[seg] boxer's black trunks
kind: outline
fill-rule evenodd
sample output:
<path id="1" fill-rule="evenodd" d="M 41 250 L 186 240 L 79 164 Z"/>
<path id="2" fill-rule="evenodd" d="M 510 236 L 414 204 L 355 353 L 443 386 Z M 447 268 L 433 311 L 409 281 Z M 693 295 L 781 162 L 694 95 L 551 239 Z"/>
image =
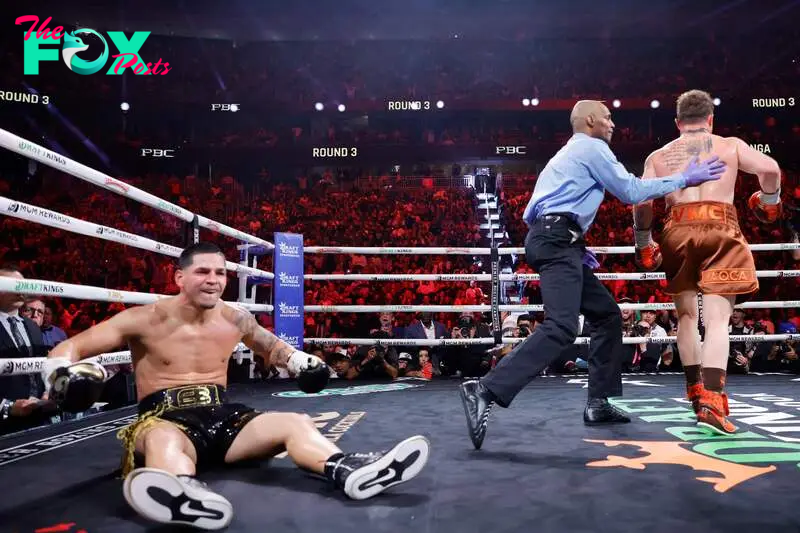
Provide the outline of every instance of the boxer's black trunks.
<path id="1" fill-rule="evenodd" d="M 239 403 L 226 403 L 226 388 L 216 385 L 193 385 L 166 389 L 150 394 L 139 402 L 138 407 L 140 420 L 154 414 L 158 419 L 174 423 L 183 431 L 195 447 L 198 468 L 223 464 L 225 455 L 244 426 L 261 413 L 255 409 Z"/>

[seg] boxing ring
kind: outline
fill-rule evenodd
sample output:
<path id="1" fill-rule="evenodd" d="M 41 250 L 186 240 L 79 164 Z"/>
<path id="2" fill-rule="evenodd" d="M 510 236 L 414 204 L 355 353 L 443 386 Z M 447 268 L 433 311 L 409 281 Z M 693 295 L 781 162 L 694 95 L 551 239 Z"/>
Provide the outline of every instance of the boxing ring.
<path id="1" fill-rule="evenodd" d="M 521 393 L 512 409 L 495 411 L 483 451 L 471 449 L 454 380 L 399 379 L 391 383 L 333 382 L 319 395 L 302 394 L 290 379 L 231 385 L 231 398 L 259 409 L 309 413 L 324 435 L 349 451 L 380 449 L 408 435 L 422 433 L 432 441 L 433 457 L 420 477 L 399 490 L 365 502 L 352 502 L 295 468 L 284 456 L 267 463 L 211 472 L 201 478 L 230 499 L 236 509 L 231 531 L 277 528 L 282 531 L 330 530 L 338 533 L 366 527 L 379 531 L 433 530 L 496 531 L 545 531 L 711 531 L 735 528 L 785 530 L 800 525 L 792 504 L 771 496 L 795 489 L 800 461 L 800 395 L 795 392 L 798 378 L 783 373 L 730 377 L 731 419 L 741 430 L 733 437 L 714 437 L 694 425 L 694 416 L 684 396 L 682 374 L 625 374 L 625 396 L 613 402 L 634 419 L 634 423 L 613 429 L 587 428 L 581 422 L 586 376 L 543 376 Z M 145 523 L 123 502 L 118 468 L 122 451 L 114 433 L 132 421 L 136 409 L 127 407 L 0 438 L 0 477 L 15 489 L 0 499 L 0 521 L 6 530 L 23 532 L 168 531 Z M 303 281 L 387 281 L 492 282 L 491 305 L 301 305 L 303 313 L 458 312 L 492 313 L 492 337 L 471 339 L 300 338 L 300 344 L 328 345 L 449 346 L 514 344 L 524 339 L 501 336 L 501 312 L 541 312 L 544 306 L 500 304 L 501 282 L 538 281 L 538 274 L 500 274 L 500 256 L 525 253 L 522 248 L 307 247 L 299 254 L 464 255 L 490 257 L 491 274 L 304 274 Z M 200 227 L 238 240 L 239 259 L 225 264 L 239 279 L 238 304 L 255 313 L 280 314 L 286 302 L 255 303 L 255 286 L 266 283 L 278 286 L 290 275 L 276 268 L 274 273 L 257 268 L 257 258 L 281 251 L 272 243 L 196 214 L 0 129 L 0 146 L 185 221 L 187 243 L 198 242 Z M 0 214 L 172 257 L 179 257 L 181 248 L 0 196 Z M 168 296 L 33 279 L 0 278 L 0 292 L 142 305 Z M 2 359 L 1 376 L 39 373 L 43 358 Z M 757 342 L 800 341 L 800 334 L 731 335 L 731 341 Z M 659 281 L 664 273 L 597 273 L 599 280 Z M 751 301 L 737 306 L 744 309 L 798 308 L 800 301 Z M 95 357 L 103 366 L 131 363 L 130 351 L 120 351 Z M 671 303 L 619 303 L 621 310 L 673 310 Z M 751 244 L 753 252 L 799 249 L 796 243 Z M 800 270 L 759 270 L 758 278 L 799 277 Z M 623 343 L 675 343 L 675 337 L 629 337 Z M 591 247 L 598 254 L 633 254 L 633 247 Z M 234 354 L 239 362 L 253 357 L 241 344 Z M 575 344 L 588 344 L 589 338 L 580 336 Z"/>

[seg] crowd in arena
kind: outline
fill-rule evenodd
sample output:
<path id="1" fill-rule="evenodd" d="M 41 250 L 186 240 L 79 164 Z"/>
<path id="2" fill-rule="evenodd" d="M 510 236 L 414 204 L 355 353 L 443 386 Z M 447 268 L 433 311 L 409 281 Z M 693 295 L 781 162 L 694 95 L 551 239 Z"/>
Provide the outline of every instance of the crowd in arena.
<path id="1" fill-rule="evenodd" d="M 309 188 L 308 184 L 274 184 L 247 210 L 242 210 L 221 221 L 268 240 L 276 230 L 301 233 L 306 245 L 369 246 L 480 246 L 479 213 L 474 189 L 396 189 L 388 191 L 330 190 L 324 181 Z M 37 225 L 14 217 L 3 217 L 0 228 L 5 238 L 0 262 L 14 262 L 26 277 L 143 292 L 170 294 L 178 292 L 173 279 L 175 265 L 172 259 L 115 243 Z M 0 195 L 179 246 L 184 224 L 170 216 L 50 169 L 40 169 L 36 176 L 25 181 L 0 179 Z M 344 304 L 462 305 L 489 304 L 489 282 L 428 282 L 306 281 L 305 304 L 331 305 Z M 488 267 L 472 256 L 400 256 L 313 254 L 306 256 L 306 273 L 488 273 Z M 386 336 L 394 338 L 426 338 L 419 316 L 407 313 L 377 316 L 363 313 L 306 314 L 304 335 L 311 338 Z M 197 212 L 208 212 L 209 206 L 231 203 L 246 192 L 230 175 L 211 188 L 201 185 L 196 178 L 131 177 L 128 182 Z M 45 302 L 53 314 L 46 327 L 56 326 L 71 336 L 125 308 L 121 303 L 49 299 Z M 617 245 L 633 243 L 631 208 L 613 199 L 603 204 L 596 224 L 586 239 L 591 246 Z M 454 349 L 423 350 L 438 373 L 483 372 L 505 352 L 487 352 L 485 347 L 469 356 L 453 356 Z M 490 336 L 488 316 L 443 313 L 425 318 L 438 339 L 459 336 Z M 618 302 L 668 302 L 663 281 L 617 281 L 605 281 Z M 738 206 L 744 233 L 751 242 L 788 242 L 792 237 L 787 225 L 765 226 L 757 223 L 744 204 L 746 186 L 741 183 Z M 502 220 L 514 244 L 522 242 L 526 230 L 520 218 L 531 190 L 501 190 Z M 786 330 L 788 323 L 800 328 L 800 319 L 793 309 L 748 311 L 741 321 L 746 327 L 772 333 Z M 628 334 L 643 330 L 645 321 L 667 335 L 675 335 L 675 313 L 665 312 L 640 314 L 637 322 L 631 313 Z M 797 290 L 797 278 L 762 279 L 758 300 L 779 300 Z M 676 368 L 675 348 L 654 358 L 651 346 L 650 358 L 630 355 L 630 369 Z M 765 270 L 791 270 L 798 265 L 787 252 L 756 253 L 757 268 Z M 636 272 L 631 255 L 602 254 L 600 272 Z M 403 372 L 417 372 L 420 348 L 390 349 L 387 357 L 397 366 L 410 357 Z M 539 314 L 510 316 L 505 326 L 509 335 L 520 335 L 514 319 L 530 322 L 521 331 L 534 330 L 543 317 Z M 552 367 L 551 371 L 579 371 L 584 360 L 579 348 Z M 230 259 L 238 257 L 233 240 L 203 230 L 202 238 L 219 242 Z M 342 354 L 359 352 L 354 346 L 324 346 L 325 355 L 341 367 Z M 541 303 L 536 282 L 526 283 L 519 303 Z M 786 343 L 785 365 L 765 363 L 755 368 L 794 368 L 793 343 Z M 800 196 L 800 186 L 789 177 L 784 188 L 788 201 Z M 230 276 L 226 298 L 236 300 L 237 280 Z M 517 272 L 532 272 L 520 257 L 513 269 Z M 657 220 L 663 220 L 663 204 L 657 202 Z M 261 316 L 262 324 L 271 327 L 270 316 Z M 275 375 L 275 369 L 266 370 L 263 375 Z M 536 176 L 528 177 L 532 188 Z"/>

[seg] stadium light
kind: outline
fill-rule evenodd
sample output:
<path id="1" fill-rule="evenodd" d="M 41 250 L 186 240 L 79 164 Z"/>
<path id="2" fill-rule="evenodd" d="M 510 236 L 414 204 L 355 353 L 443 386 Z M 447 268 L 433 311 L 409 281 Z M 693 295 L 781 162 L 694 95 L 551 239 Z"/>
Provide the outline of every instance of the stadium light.
<path id="1" fill-rule="evenodd" d="M 324 110 L 324 106 L 321 102 L 317 102 L 315 105 L 315 109 L 318 111 L 322 111 Z"/>
<path id="2" fill-rule="evenodd" d="M 129 103 L 125 102 L 122 102 L 120 106 L 120 109 L 124 112 L 125 112 L 129 111 L 130 107 Z"/>
<path id="3" fill-rule="evenodd" d="M 719 106 L 721 103 L 720 97 L 719 99 L 718 97 L 713 99 L 713 103 L 715 106 Z"/>
<path id="4" fill-rule="evenodd" d="M 443 109 L 444 107 L 444 103 L 442 100 L 438 100 L 436 104 L 436 107 L 439 109 Z"/>
<path id="5" fill-rule="evenodd" d="M 526 98 L 522 99 L 522 105 L 527 107 L 528 106 L 530 105 L 530 99 Z"/>
<path id="6" fill-rule="evenodd" d="M 619 99 L 615 99 L 614 101 L 613 99 L 612 105 L 614 108 L 618 108 L 621 106 L 621 102 Z"/>
<path id="7" fill-rule="evenodd" d="M 344 112 L 346 108 L 344 104 L 339 104 L 338 109 L 339 112 Z"/>
<path id="8" fill-rule="evenodd" d="M 656 109 L 660 107 L 660 102 L 657 100 L 652 100 L 650 106 L 652 107 L 650 108 Z"/>
<path id="9" fill-rule="evenodd" d="M 540 105 L 538 104 L 540 103 L 538 98 L 533 98 L 531 101 L 531 105 L 536 106 Z"/>

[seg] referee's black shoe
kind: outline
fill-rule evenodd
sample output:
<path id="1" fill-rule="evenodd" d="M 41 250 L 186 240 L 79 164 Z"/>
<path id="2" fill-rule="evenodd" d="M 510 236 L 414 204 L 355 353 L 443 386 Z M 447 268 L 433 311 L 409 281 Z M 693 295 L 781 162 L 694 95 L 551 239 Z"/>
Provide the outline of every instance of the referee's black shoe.
<path id="1" fill-rule="evenodd" d="M 584 413 L 584 423 L 589 426 L 598 425 L 616 424 L 621 423 L 628 423 L 632 420 L 619 410 L 610 404 L 606 398 L 590 398 L 586 406 Z"/>
<path id="2" fill-rule="evenodd" d="M 469 435 L 475 449 L 480 449 L 486 433 L 489 415 L 494 403 L 494 396 L 487 388 L 483 386 L 479 380 L 469 380 L 460 384 L 459 388 L 459 392 L 466 416 Z"/>

